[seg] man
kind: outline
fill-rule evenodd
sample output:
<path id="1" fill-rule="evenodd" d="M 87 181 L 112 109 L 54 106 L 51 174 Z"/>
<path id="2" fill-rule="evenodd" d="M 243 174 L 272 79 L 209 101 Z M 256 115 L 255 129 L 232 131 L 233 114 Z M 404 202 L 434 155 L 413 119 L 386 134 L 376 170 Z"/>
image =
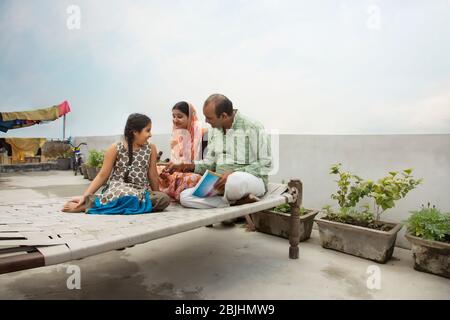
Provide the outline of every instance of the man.
<path id="1" fill-rule="evenodd" d="M 235 204 L 247 203 L 255 201 L 267 191 L 268 175 L 272 162 L 268 137 L 262 125 L 246 117 L 233 107 L 232 102 L 222 94 L 213 94 L 204 102 L 203 111 L 206 120 L 212 127 L 208 134 L 208 143 L 207 152 L 203 160 L 188 164 L 170 164 L 167 169 L 169 172 L 178 171 L 192 171 L 202 175 L 207 169 L 222 175 L 215 187 L 221 195 L 204 198 L 193 196 L 193 188 L 184 190 L 180 196 L 180 202 L 183 206 L 193 208 L 207 208 L 224 207 Z"/>

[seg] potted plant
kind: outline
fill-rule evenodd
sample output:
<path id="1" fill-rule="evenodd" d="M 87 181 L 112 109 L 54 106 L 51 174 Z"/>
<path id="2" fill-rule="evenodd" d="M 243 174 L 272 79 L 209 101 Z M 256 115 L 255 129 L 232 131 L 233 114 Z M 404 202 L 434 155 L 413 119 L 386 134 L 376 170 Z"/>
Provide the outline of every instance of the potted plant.
<path id="1" fill-rule="evenodd" d="M 82 163 L 81 168 L 84 179 L 89 179 L 88 173 L 87 168 L 88 170 L 88 165 L 86 163 Z"/>
<path id="2" fill-rule="evenodd" d="M 49 161 L 55 164 L 55 169 L 64 170 L 69 170 L 71 166 L 71 158 L 73 153 L 69 145 L 60 141 L 48 141 L 42 146 L 41 150 L 42 156 L 45 161 Z"/>
<path id="3" fill-rule="evenodd" d="M 271 210 L 266 210 L 252 214 L 252 219 L 255 226 L 256 230 L 265 233 L 289 239 L 291 219 L 291 209 L 289 204 L 283 204 Z M 314 221 L 314 217 L 318 214 L 319 210 L 306 209 L 302 207 L 300 210 L 300 218 L 299 231 L 300 241 L 304 241 L 310 238 Z"/>
<path id="4" fill-rule="evenodd" d="M 99 173 L 103 165 L 104 157 L 104 151 L 99 151 L 97 155 L 97 166 L 95 168 L 96 176 Z"/>
<path id="5" fill-rule="evenodd" d="M 434 206 L 431 208 L 429 202 L 427 207 L 422 206 L 420 210 L 411 212 L 412 214 L 406 222 L 407 226 L 407 232 L 405 236 L 411 244 L 414 262 L 414 269 L 450 278 L 450 213 L 443 213 Z"/>
<path id="6" fill-rule="evenodd" d="M 87 169 L 88 177 L 91 181 L 95 178 L 103 164 L 104 154 L 101 152 L 97 150 L 94 149 L 89 151 L 89 154 L 87 164 Z"/>
<path id="7" fill-rule="evenodd" d="M 402 227 L 402 223 L 393 223 L 380 220 L 381 214 L 395 206 L 395 201 L 405 197 L 408 193 L 421 183 L 423 179 L 414 179 L 411 174 L 413 169 L 404 169 L 401 173 L 393 172 L 375 182 L 363 179 L 349 172 L 341 171 L 341 164 L 332 165 L 330 174 L 339 175 L 338 186 L 338 191 L 330 197 L 338 201 L 339 209 L 334 212 L 330 206 L 324 206 L 325 216 L 315 219 L 319 227 L 321 243 L 323 247 L 336 250 L 382 263 L 387 262 L 392 256 L 394 250 L 397 234 Z M 365 198 L 373 199 L 373 210 L 368 203 L 363 204 L 359 203 Z"/>
<path id="8" fill-rule="evenodd" d="M 67 149 L 60 152 L 59 155 L 56 160 L 57 162 L 57 168 L 60 170 L 69 170 L 71 167 L 71 161 L 73 154 L 72 150 L 71 149 Z"/>

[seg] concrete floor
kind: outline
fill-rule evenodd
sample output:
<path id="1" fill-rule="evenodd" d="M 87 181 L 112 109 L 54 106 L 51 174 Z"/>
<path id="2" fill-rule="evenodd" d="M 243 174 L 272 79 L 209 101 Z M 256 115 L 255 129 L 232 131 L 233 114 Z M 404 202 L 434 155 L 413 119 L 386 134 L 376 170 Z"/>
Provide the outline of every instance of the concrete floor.
<path id="1" fill-rule="evenodd" d="M 315 229 L 310 240 L 300 244 L 300 260 L 288 260 L 288 240 L 255 232 L 247 233 L 241 224 L 231 228 L 202 228 L 154 241 L 121 251 L 115 251 L 60 265 L 13 273 L 0 276 L 0 299 L 199 299 L 450 299 L 450 280 L 429 274 L 415 271 L 412 267 L 412 259 L 410 250 L 396 248 L 393 259 L 384 265 L 322 248 L 319 241 L 318 233 Z M 81 194 L 88 182 L 80 177 L 74 177 L 71 172 L 52 171 L 9 174 L 0 174 L 0 203 L 3 199 L 14 200 L 20 203 L 27 199 L 59 198 Z M 66 272 L 68 265 L 79 265 L 81 276 L 81 289 L 68 289 L 66 283 L 71 275 Z M 367 283 L 372 265 L 380 269 L 380 288 L 369 289 Z"/>

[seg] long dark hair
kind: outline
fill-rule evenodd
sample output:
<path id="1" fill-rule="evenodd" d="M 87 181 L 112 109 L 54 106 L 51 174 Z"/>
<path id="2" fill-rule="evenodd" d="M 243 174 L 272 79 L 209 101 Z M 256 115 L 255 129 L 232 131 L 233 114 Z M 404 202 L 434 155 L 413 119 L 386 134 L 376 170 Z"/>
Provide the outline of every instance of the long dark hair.
<path id="1" fill-rule="evenodd" d="M 129 115 L 125 126 L 124 133 L 125 140 L 127 141 L 128 153 L 128 163 L 124 178 L 124 180 L 127 184 L 129 181 L 129 175 L 131 167 L 133 160 L 133 150 L 134 132 L 141 132 L 150 122 L 151 124 L 151 120 L 147 115 L 136 113 L 134 113 Z"/>

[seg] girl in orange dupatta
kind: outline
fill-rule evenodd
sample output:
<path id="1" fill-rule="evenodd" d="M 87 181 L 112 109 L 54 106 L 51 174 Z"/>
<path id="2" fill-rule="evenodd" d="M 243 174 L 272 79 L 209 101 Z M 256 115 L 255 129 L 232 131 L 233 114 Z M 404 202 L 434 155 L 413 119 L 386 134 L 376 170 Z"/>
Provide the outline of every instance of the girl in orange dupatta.
<path id="1" fill-rule="evenodd" d="M 192 104 L 183 101 L 177 103 L 172 109 L 173 123 L 173 127 L 171 143 L 171 162 L 176 163 L 191 163 L 195 160 L 201 160 L 202 156 L 202 143 L 203 133 L 201 125 L 197 118 L 196 111 Z M 201 178 L 201 174 L 176 172 L 171 174 L 164 172 L 163 168 L 160 168 L 160 191 L 164 192 L 179 202 L 180 193 L 186 189 L 194 187 Z"/>

